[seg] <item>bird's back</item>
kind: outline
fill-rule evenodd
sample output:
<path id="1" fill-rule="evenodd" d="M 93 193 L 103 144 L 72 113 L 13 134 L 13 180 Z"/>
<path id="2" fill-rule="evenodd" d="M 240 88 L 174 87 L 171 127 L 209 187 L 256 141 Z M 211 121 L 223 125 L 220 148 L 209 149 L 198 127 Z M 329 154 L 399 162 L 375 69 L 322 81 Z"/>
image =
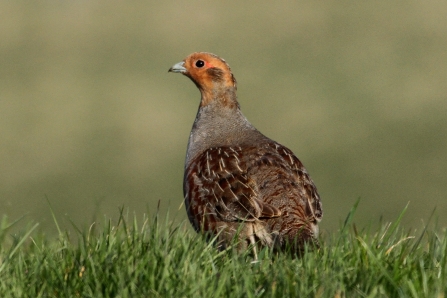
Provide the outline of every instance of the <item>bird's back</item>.
<path id="1" fill-rule="evenodd" d="M 301 247 L 303 242 L 310 241 L 314 242 L 318 234 L 318 227 L 317 223 L 322 217 L 321 203 L 315 186 L 301 162 L 296 157 L 289 149 L 273 141 L 267 141 L 259 144 L 236 146 L 212 147 L 195 157 L 185 171 L 184 189 L 186 205 L 189 219 L 197 231 L 204 231 L 215 235 L 219 233 L 225 234 L 222 241 L 226 241 L 233 238 L 238 233 L 239 240 L 249 239 L 249 235 L 243 233 L 254 232 L 255 238 L 268 246 L 283 247 L 289 244 L 297 244 Z M 241 229 L 240 225 L 253 225 L 253 229 Z"/>

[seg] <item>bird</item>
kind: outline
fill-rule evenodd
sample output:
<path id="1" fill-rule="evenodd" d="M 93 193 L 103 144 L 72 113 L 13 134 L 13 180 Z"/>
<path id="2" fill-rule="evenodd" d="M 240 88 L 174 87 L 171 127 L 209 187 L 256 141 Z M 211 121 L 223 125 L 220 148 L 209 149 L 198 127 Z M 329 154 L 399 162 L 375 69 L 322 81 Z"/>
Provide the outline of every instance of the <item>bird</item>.
<path id="1" fill-rule="evenodd" d="M 316 186 L 304 166 L 291 150 L 267 137 L 254 127 L 242 113 L 236 94 L 237 83 L 229 65 L 225 60 L 214 54 L 206 52 L 195 52 L 170 68 L 168 72 L 179 73 L 189 77 L 199 90 L 201 95 L 199 107 L 190 133 L 185 160 L 183 185 L 184 201 L 189 221 L 197 232 L 202 233 L 215 240 L 219 249 L 227 249 L 236 242 L 238 252 L 252 247 L 255 260 L 258 256 L 257 249 L 268 247 L 276 251 L 290 251 L 297 254 L 304 252 L 305 242 L 319 248 L 319 224 L 323 215 L 322 204 Z"/>

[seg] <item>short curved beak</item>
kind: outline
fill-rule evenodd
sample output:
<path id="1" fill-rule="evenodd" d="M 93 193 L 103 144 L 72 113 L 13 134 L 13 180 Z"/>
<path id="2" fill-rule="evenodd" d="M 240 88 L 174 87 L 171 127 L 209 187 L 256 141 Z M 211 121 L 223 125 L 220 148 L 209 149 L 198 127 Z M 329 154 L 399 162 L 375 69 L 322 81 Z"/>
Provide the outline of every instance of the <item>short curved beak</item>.
<path id="1" fill-rule="evenodd" d="M 180 62 L 172 66 L 168 71 L 169 72 L 180 73 L 184 73 L 186 72 L 186 68 L 184 66 L 185 62 L 181 61 L 183 62 Z"/>

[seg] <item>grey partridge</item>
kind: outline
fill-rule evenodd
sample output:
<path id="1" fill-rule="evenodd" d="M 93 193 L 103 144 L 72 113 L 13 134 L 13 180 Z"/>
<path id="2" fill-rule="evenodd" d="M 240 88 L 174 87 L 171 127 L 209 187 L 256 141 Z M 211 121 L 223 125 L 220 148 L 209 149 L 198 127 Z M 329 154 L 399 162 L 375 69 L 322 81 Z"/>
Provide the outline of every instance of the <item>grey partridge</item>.
<path id="1" fill-rule="evenodd" d="M 239 241 L 239 250 L 253 244 L 255 259 L 257 246 L 268 246 L 278 250 L 290 249 L 294 252 L 301 252 L 306 242 L 318 245 L 318 224 L 323 214 L 320 198 L 314 183 L 301 162 L 289 149 L 263 135 L 246 118 L 242 113 L 236 95 L 236 81 L 228 64 L 221 58 L 213 54 L 204 52 L 195 52 L 170 68 L 169 72 L 180 73 L 190 78 L 201 92 L 201 102 L 190 135 L 186 155 L 183 190 L 188 217 L 195 230 L 217 238 L 220 248 L 226 248 L 234 238 Z"/>

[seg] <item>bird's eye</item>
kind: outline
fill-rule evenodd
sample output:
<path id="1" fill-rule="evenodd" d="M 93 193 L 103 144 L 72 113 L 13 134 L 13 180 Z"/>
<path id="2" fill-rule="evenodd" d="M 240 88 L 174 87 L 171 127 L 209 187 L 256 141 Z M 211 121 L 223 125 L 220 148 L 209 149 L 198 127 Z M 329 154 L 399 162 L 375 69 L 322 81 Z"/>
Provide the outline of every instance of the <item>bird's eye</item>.
<path id="1" fill-rule="evenodd" d="M 195 64 L 196 67 L 200 68 L 204 66 L 205 65 L 204 61 L 200 60 L 197 60 Z"/>

